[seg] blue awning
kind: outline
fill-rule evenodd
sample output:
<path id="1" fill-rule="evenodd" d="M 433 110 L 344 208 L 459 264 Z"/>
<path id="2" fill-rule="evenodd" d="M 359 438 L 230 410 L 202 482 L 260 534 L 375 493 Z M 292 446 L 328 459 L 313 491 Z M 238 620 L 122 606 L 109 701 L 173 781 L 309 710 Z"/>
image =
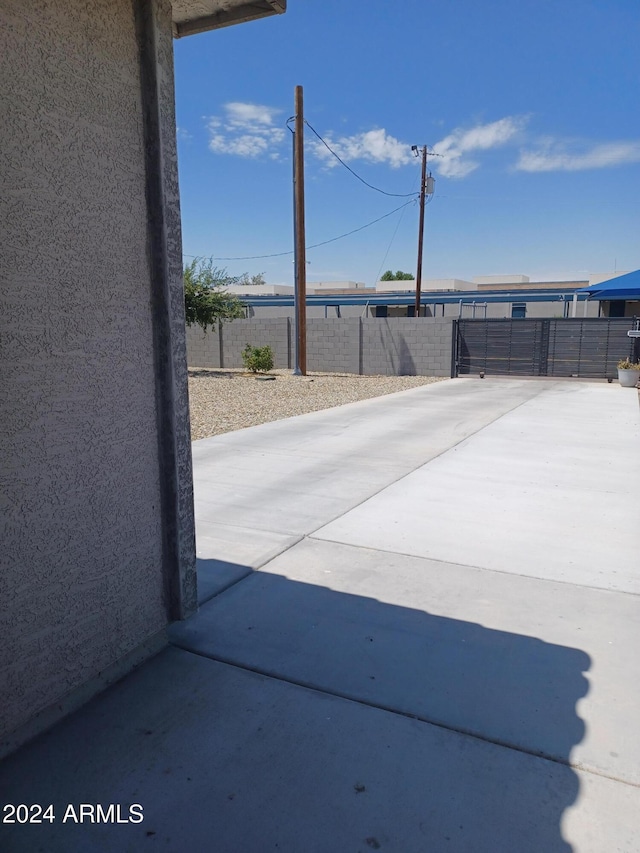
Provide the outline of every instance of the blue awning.
<path id="1" fill-rule="evenodd" d="M 586 295 L 590 298 L 595 298 L 599 300 L 640 300 L 640 270 L 637 270 L 576 291 Z"/>

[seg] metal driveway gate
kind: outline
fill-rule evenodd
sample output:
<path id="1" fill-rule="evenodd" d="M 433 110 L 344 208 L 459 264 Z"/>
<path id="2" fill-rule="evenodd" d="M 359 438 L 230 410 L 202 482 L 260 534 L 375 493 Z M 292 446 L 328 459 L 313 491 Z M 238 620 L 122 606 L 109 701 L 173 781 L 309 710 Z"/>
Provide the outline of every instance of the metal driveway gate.
<path id="1" fill-rule="evenodd" d="M 453 376 L 483 372 L 490 375 L 556 376 L 561 377 L 611 378 L 617 377 L 617 363 L 620 358 L 631 356 L 634 351 L 634 341 L 626 335 L 634 326 L 634 318 L 560 318 L 532 319 L 456 320 L 457 332 L 454 336 L 455 346 Z"/>

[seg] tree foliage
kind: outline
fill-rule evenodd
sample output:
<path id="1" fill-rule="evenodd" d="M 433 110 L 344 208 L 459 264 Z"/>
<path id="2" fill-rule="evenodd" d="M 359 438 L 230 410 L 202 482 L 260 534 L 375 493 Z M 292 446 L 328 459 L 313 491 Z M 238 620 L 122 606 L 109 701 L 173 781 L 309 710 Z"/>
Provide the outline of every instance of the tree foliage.
<path id="1" fill-rule="evenodd" d="M 236 279 L 235 279 L 233 283 L 244 285 L 253 286 L 261 286 L 266 284 L 264 277 L 264 273 L 259 273 L 250 277 L 248 273 L 244 273 Z"/>
<path id="2" fill-rule="evenodd" d="M 185 319 L 188 326 L 195 324 L 200 325 L 204 332 L 219 321 L 225 321 L 244 317 L 244 305 L 238 297 L 225 291 L 225 287 L 237 283 L 238 279 L 228 275 L 226 269 L 215 267 L 212 260 L 196 259 L 184 267 Z"/>
<path id="3" fill-rule="evenodd" d="M 387 270 L 381 277 L 381 281 L 391 281 L 414 280 L 414 274 L 404 272 L 399 270 L 394 273 L 390 270 Z"/>

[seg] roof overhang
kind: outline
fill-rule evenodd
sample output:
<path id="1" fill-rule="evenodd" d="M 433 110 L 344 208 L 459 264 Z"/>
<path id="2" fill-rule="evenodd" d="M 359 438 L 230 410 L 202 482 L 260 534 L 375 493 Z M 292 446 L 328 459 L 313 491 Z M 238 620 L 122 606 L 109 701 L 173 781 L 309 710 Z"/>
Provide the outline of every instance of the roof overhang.
<path id="1" fill-rule="evenodd" d="M 246 22 L 286 12 L 286 0 L 173 0 L 172 4 L 173 12 L 173 34 L 176 38 Z"/>

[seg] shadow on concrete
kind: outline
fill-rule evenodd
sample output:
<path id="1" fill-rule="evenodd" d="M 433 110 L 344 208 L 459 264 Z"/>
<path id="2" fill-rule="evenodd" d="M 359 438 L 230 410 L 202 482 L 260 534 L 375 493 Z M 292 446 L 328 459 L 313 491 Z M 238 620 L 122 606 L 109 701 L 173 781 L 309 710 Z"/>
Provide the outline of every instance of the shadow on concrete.
<path id="1" fill-rule="evenodd" d="M 585 727 L 576 712 L 576 702 L 587 694 L 590 657 L 581 650 L 549 644 L 539 639 L 488 629 L 478 625 L 290 580 L 278 575 L 258 571 L 207 604 L 196 618 L 175 627 L 171 639 L 179 647 L 231 665 L 410 719 L 443 727 L 456 739 L 470 734 L 492 748 L 490 760 L 519 753 L 538 768 L 522 769 L 508 780 L 510 813 L 505 823 L 512 839 L 520 838 L 518 850 L 571 850 L 560 834 L 561 813 L 577 799 L 579 780 L 568 764 L 572 748 L 583 739 Z M 477 797 L 472 779 L 456 781 L 467 797 Z M 506 837 L 492 848 L 479 846 L 472 849 L 505 849 Z M 496 841 L 502 830 L 495 825 Z M 539 787 L 531 783 L 538 777 Z"/>
<path id="2" fill-rule="evenodd" d="M 198 589 L 198 602 L 200 606 L 253 572 L 253 569 L 249 566 L 238 564 L 216 559 L 206 559 L 196 558 L 196 566 Z"/>
<path id="3" fill-rule="evenodd" d="M 581 651 L 316 586 L 257 571 L 210 600 L 195 617 L 172 628 L 174 645 L 52 730 L 9 758 L 0 770 L 0 788 L 5 802 L 53 803 L 60 816 L 68 803 L 120 803 L 126 817 L 131 803 L 143 804 L 145 822 L 133 825 L 61 823 L 5 827 L 5 850 L 75 853 L 154 849 L 195 853 L 318 853 L 377 849 L 397 853 L 440 851 L 567 853 L 574 848 L 561 835 L 562 814 L 578 798 L 579 780 L 566 761 L 585 732 L 575 704 L 587 691 L 588 656 Z"/>
<path id="4" fill-rule="evenodd" d="M 489 629 L 482 626 L 296 581 L 269 572 L 255 572 L 205 605 L 196 616 L 171 628 L 171 641 L 185 649 L 272 676 L 418 718 L 566 763 L 572 747 L 582 740 L 585 725 L 575 712 L 576 702 L 587 694 L 590 657 L 583 651 L 550 644 L 538 639 Z"/>

